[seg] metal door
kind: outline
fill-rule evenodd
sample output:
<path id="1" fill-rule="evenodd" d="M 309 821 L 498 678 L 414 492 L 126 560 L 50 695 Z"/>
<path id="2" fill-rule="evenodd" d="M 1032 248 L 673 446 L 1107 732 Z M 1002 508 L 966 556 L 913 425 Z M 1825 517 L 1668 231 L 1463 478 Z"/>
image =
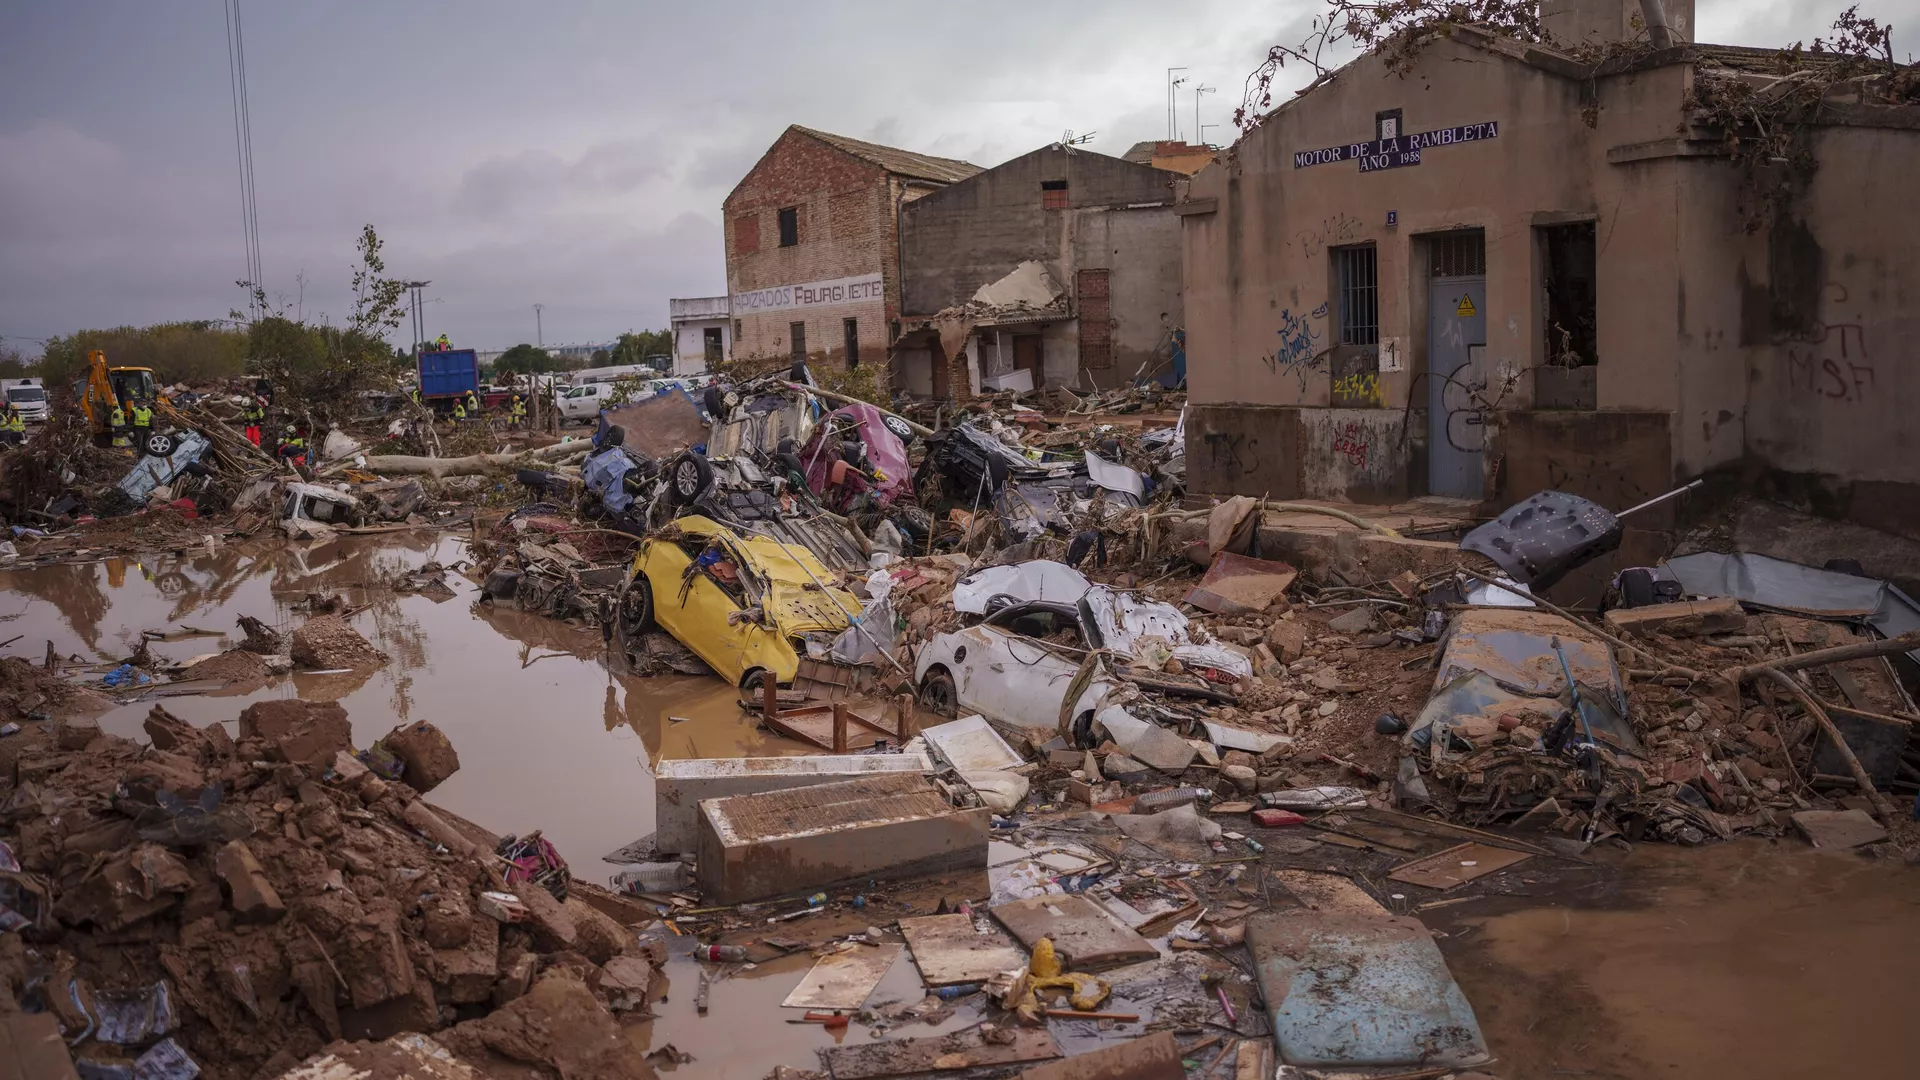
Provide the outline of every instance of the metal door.
<path id="1" fill-rule="evenodd" d="M 1430 277 L 1428 342 L 1429 486 L 1432 494 L 1475 499 L 1484 497 L 1482 406 L 1485 394 L 1486 293 L 1484 267 L 1478 276 Z"/>

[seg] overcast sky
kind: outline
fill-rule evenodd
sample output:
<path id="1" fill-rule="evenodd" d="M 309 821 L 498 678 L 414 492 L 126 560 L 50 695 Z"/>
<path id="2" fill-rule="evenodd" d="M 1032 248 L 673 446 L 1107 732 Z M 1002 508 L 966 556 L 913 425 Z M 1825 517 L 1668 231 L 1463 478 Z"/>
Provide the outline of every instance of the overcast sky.
<path id="1" fill-rule="evenodd" d="M 789 122 L 991 166 L 1072 132 L 1096 132 L 1091 148 L 1109 154 L 1167 134 L 1166 67 L 1188 67 L 1178 99 L 1179 135 L 1195 140 L 1194 85 L 1219 87 L 1199 101 L 1208 140 L 1228 143 L 1244 77 L 1273 41 L 1297 41 L 1320 0 L 1154 2 L 1025 0 L 684 4 L 637 2 L 388 2 L 243 3 L 260 238 L 266 288 L 308 314 L 341 315 L 359 226 L 371 222 L 385 240 L 390 273 L 433 280 L 426 330 L 480 349 L 534 339 L 534 303 L 543 302 L 546 343 L 602 342 L 624 330 L 665 327 L 668 298 L 725 292 L 719 206 L 725 194 Z M 224 316 L 240 303 L 244 260 L 223 9 L 219 0 L 0 0 L 0 336 L 30 355 L 44 338 L 90 327 Z M 1821 33 L 1840 3 L 1809 0 L 1700 0 L 1701 40 L 1769 46 Z M 1920 32 L 1920 0 L 1866 0 L 1863 11 L 1896 24 L 1903 55 Z"/>

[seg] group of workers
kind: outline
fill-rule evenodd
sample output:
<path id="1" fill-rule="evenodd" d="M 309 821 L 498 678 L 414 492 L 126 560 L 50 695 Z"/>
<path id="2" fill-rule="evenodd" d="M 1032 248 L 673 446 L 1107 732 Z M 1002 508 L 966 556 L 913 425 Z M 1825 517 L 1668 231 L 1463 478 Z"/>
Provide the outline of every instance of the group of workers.
<path id="1" fill-rule="evenodd" d="M 455 398 L 452 413 L 457 425 L 467 421 L 484 419 L 484 403 L 475 390 L 469 390 L 465 395 Z M 509 428 L 525 427 L 527 420 L 527 403 L 517 390 L 512 392 L 507 403 Z M 415 404 L 421 403 L 418 389 L 413 392 Z"/>
<path id="2" fill-rule="evenodd" d="M 108 423 L 111 433 L 111 446 L 118 448 L 131 448 L 135 446 L 145 446 L 153 430 L 154 409 L 152 399 L 133 397 L 122 400 L 115 400 L 109 412 Z"/>

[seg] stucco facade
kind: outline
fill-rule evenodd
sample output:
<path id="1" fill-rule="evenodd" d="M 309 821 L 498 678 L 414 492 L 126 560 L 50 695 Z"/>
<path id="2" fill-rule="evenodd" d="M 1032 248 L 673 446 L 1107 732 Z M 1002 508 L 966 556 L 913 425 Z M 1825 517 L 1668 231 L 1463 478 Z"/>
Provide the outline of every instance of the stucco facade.
<path id="1" fill-rule="evenodd" d="M 1188 481 L 1197 491 L 1380 500 L 1434 493 L 1502 503 L 1546 487 L 1578 492 L 1620 509 L 1698 475 L 1737 468 L 1747 480 L 1796 490 L 1825 509 L 1905 532 L 1920 528 L 1920 440 L 1910 419 L 1920 402 L 1920 370 L 1910 345 L 1920 324 L 1920 229 L 1907 205 L 1920 161 L 1920 120 L 1910 108 L 1838 107 L 1811 138 L 1820 168 L 1788 216 L 1749 232 L 1740 171 L 1717 153 L 1714 133 L 1690 128 L 1689 97 L 1699 63 L 1739 62 L 1738 51 L 1679 47 L 1596 73 L 1563 55 L 1460 28 L 1427 46 L 1412 74 L 1395 77 L 1372 55 L 1276 111 L 1218 164 L 1196 175 L 1184 213 L 1190 398 Z"/>
<path id="2" fill-rule="evenodd" d="M 907 334 L 895 364 L 896 386 L 916 395 L 949 396 L 934 384 L 933 369 L 941 352 L 926 324 L 938 314 L 965 309 L 976 330 L 969 338 L 967 372 L 975 390 L 1025 367 L 1036 390 L 1053 384 L 1085 388 L 1122 384 L 1167 355 L 1172 332 L 1183 324 L 1181 227 L 1173 205 L 1187 178 L 1177 173 L 1057 145 L 1036 150 L 907 204 L 901 214 L 901 261 Z M 1098 320 L 1097 333 L 1088 335 L 1089 320 Z"/>

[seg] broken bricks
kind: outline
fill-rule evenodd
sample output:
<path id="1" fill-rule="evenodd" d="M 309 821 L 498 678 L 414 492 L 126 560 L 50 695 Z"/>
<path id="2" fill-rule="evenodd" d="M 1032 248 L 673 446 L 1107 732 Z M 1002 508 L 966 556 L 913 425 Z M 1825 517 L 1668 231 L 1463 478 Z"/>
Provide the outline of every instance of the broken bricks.
<path id="1" fill-rule="evenodd" d="M 260 923 L 276 921 L 285 914 L 286 909 L 279 895 L 250 849 L 243 840 L 233 840 L 220 849 L 215 859 L 216 872 L 225 886 L 230 905 L 238 921 Z"/>

